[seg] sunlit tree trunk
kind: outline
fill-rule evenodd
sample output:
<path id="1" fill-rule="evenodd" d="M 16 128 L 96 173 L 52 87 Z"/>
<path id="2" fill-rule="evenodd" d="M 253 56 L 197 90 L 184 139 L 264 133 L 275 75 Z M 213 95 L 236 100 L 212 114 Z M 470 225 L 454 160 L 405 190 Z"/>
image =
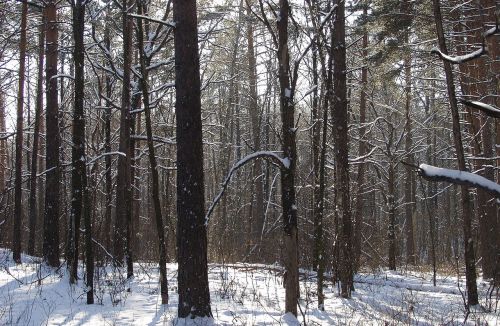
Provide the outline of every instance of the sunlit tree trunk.
<path id="1" fill-rule="evenodd" d="M 45 52 L 44 51 L 45 33 L 44 20 L 42 15 L 42 23 L 39 28 L 39 39 L 37 81 L 34 129 L 32 155 L 32 160 L 30 178 L 29 212 L 29 229 L 28 250 L 28 254 L 35 255 L 36 232 L 36 228 L 38 216 L 37 197 L 37 182 L 38 160 L 39 162 L 38 156 L 40 136 L 40 124 L 43 102 L 43 69 Z M 39 202 L 42 199 L 38 198 Z"/>

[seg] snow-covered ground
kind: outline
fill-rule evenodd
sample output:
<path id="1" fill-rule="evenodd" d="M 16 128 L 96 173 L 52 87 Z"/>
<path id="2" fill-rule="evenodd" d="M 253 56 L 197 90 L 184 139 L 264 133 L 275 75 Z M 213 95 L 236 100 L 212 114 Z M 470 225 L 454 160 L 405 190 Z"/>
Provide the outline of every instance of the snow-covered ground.
<path id="1" fill-rule="evenodd" d="M 168 269 L 170 304 L 163 307 L 160 303 L 157 267 L 149 264 L 135 264 L 136 276 L 128 282 L 111 268 L 100 268 L 96 291 L 96 305 L 86 305 L 83 281 L 71 288 L 64 268 L 56 272 L 43 268 L 31 257 L 23 256 L 23 264 L 18 266 L 14 264 L 8 251 L 0 249 L 0 325 L 7 325 L 222 325 L 368 325 L 390 325 L 401 324 L 424 325 L 456 325 L 463 324 L 465 313 L 462 296 L 455 276 L 439 276 L 434 288 L 430 274 L 417 273 L 407 274 L 383 271 L 375 273 L 356 275 L 355 291 L 352 299 L 342 299 L 337 294 L 337 288 L 326 287 L 325 312 L 316 309 L 316 294 L 314 274 L 303 272 L 301 276 L 301 296 L 299 319 L 284 314 L 284 291 L 280 269 L 274 266 L 252 265 L 210 265 L 209 274 L 213 319 L 181 320 L 176 318 L 177 303 L 176 286 L 176 264 L 169 264 Z M 500 305 L 497 300 L 497 312 L 485 312 L 487 283 L 478 282 L 483 307 L 474 307 L 467 320 L 467 324 L 500 325 Z"/>

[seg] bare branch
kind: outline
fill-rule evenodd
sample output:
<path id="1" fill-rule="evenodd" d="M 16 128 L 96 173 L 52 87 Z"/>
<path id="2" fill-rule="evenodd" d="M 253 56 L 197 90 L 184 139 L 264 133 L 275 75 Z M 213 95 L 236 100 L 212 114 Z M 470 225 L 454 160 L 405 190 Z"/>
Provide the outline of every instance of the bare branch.
<path id="1" fill-rule="evenodd" d="M 255 159 L 262 158 L 269 159 L 276 163 L 283 169 L 288 169 L 290 165 L 289 161 L 278 156 L 275 152 L 264 151 L 260 151 L 248 155 L 237 162 L 233 166 L 230 170 L 223 183 L 222 188 L 218 195 L 215 198 L 208 210 L 205 216 L 205 225 L 208 225 L 208 223 L 210 216 L 223 195 L 228 186 L 232 176 L 238 169 Z"/>

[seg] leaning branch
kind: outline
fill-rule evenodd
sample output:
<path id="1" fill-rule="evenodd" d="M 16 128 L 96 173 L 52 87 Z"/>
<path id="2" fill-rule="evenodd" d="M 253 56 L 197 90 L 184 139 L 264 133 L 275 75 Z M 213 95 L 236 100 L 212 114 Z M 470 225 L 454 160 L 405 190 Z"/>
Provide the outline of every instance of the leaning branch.
<path id="1" fill-rule="evenodd" d="M 484 102 L 474 101 L 470 101 L 462 99 L 460 102 L 465 105 L 475 109 L 481 110 L 483 112 L 487 115 L 496 118 L 500 118 L 500 109 L 497 108 L 491 105 L 483 103 Z"/>
<path id="2" fill-rule="evenodd" d="M 290 166 L 290 162 L 288 158 L 282 158 L 274 152 L 266 151 L 259 151 L 248 155 L 237 162 L 233 166 L 230 170 L 223 183 L 221 191 L 219 193 L 215 198 L 208 210 L 205 217 L 205 225 L 207 226 L 210 217 L 219 201 L 220 201 L 228 186 L 232 176 L 238 169 L 255 159 L 261 158 L 268 159 L 276 163 L 283 169 L 288 169 Z"/>
<path id="3" fill-rule="evenodd" d="M 500 185 L 490 180 L 479 175 L 464 171 L 441 168 L 425 164 L 420 164 L 418 167 L 418 174 L 427 180 L 438 182 L 442 181 L 460 185 L 464 185 L 481 189 L 495 197 L 500 199 Z"/>

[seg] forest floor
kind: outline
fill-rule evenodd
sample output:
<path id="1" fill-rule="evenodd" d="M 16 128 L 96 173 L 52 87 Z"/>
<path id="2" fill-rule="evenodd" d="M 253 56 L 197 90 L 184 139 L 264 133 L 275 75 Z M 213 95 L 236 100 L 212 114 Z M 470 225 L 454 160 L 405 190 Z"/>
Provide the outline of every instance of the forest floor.
<path id="1" fill-rule="evenodd" d="M 298 320 L 290 315 L 284 315 L 284 293 L 281 270 L 278 266 L 241 264 L 231 265 L 209 265 L 209 276 L 213 319 L 199 319 L 193 320 L 177 319 L 176 264 L 168 264 L 168 271 L 170 304 L 160 305 L 158 270 L 154 264 L 135 264 L 135 277 L 129 280 L 110 267 L 97 269 L 95 305 L 86 305 L 85 287 L 83 281 L 73 286 L 69 285 L 65 267 L 56 271 L 42 267 L 37 258 L 23 256 L 23 265 L 14 265 L 10 251 L 0 249 L 0 325 L 207 325 L 426 325 L 459 325 L 463 324 L 500 325 L 500 304 L 498 299 L 486 300 L 489 284 L 479 279 L 478 285 L 482 305 L 473 308 L 468 316 L 464 307 L 462 293 L 464 285 L 463 279 L 457 284 L 457 276 L 438 275 L 436 287 L 432 283 L 432 275 L 428 273 L 379 271 L 370 273 L 360 273 L 355 276 L 355 291 L 350 299 L 343 299 L 338 296 L 338 289 L 330 284 L 325 290 L 325 311 L 317 310 L 315 278 L 312 272 L 302 271 L 300 310 Z"/>

